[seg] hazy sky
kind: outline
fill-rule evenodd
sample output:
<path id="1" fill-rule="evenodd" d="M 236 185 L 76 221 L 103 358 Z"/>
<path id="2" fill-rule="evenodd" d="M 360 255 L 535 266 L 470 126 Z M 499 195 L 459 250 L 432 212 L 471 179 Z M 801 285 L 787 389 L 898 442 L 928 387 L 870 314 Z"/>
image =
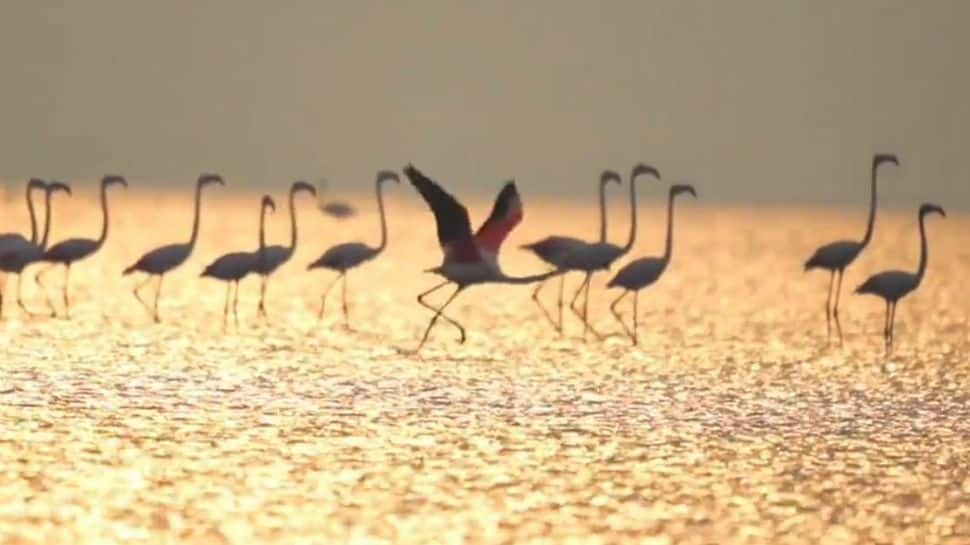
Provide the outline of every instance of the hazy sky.
<path id="1" fill-rule="evenodd" d="M 754 199 L 865 203 L 868 162 L 873 151 L 898 152 L 904 167 L 885 177 L 884 202 L 903 207 L 928 199 L 970 209 L 970 0 L 691 1 L 327 2 L 176 1 L 172 2 L 0 0 L 0 176 L 11 181 L 30 175 L 79 179 L 117 171 L 137 181 L 173 181 L 187 186 L 203 170 L 220 171 L 232 183 L 286 183 L 297 177 L 328 177 L 344 187 L 368 184 L 377 170 L 413 161 L 451 186 L 492 190 L 505 178 L 516 176 L 524 193 L 555 190 L 591 198 L 598 172 L 606 166 L 626 171 L 639 159 L 657 164 L 668 178 L 695 181 L 705 198 L 746 202 Z"/>

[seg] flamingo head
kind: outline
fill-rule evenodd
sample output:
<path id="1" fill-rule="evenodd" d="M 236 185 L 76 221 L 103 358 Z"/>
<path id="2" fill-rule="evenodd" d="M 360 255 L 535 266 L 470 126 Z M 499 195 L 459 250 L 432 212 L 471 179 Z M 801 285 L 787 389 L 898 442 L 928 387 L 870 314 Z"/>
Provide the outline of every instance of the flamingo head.
<path id="1" fill-rule="evenodd" d="M 52 181 L 46 185 L 46 189 L 48 196 L 56 192 L 61 191 L 66 193 L 69 195 L 73 195 L 70 187 L 68 184 L 56 181 Z"/>
<path id="2" fill-rule="evenodd" d="M 275 203 L 271 196 L 265 194 L 262 198 L 261 205 L 264 210 L 268 208 L 275 213 L 276 209 Z"/>
<path id="3" fill-rule="evenodd" d="M 397 183 L 400 183 L 400 179 L 398 173 L 394 171 L 386 170 L 380 170 L 377 175 L 377 183 L 381 183 L 386 181 L 390 181 L 392 180 Z"/>
<path id="4" fill-rule="evenodd" d="M 877 167 L 883 163 L 891 163 L 894 165 L 898 166 L 899 162 L 897 156 L 894 154 L 876 153 L 873 158 L 873 168 Z"/>
<path id="5" fill-rule="evenodd" d="M 612 170 L 605 170 L 601 173 L 600 180 L 600 186 L 605 187 L 608 183 L 612 182 L 618 184 L 618 185 L 622 183 L 622 180 L 618 173 Z"/>
<path id="6" fill-rule="evenodd" d="M 200 175 L 198 179 L 197 184 L 200 188 L 212 184 L 225 185 L 225 182 L 221 176 L 217 174 L 204 173 Z"/>
<path id="7" fill-rule="evenodd" d="M 119 175 L 105 175 L 101 181 L 102 186 L 106 187 L 110 185 L 115 185 L 115 184 L 123 186 L 128 188 L 128 183 L 124 177 Z"/>
<path id="8" fill-rule="evenodd" d="M 47 183 L 43 180 L 35 177 L 36 178 L 31 178 L 28 182 L 27 187 L 28 191 L 35 189 L 44 189 L 47 187 Z"/>
<path id="9" fill-rule="evenodd" d="M 317 192 L 315 187 L 311 184 L 305 181 L 300 180 L 293 183 L 290 189 L 291 196 L 295 194 L 300 191 L 305 191 L 313 195 L 313 196 L 317 196 Z"/>
<path id="10" fill-rule="evenodd" d="M 655 167 L 648 165 L 644 163 L 639 163 L 632 168 L 631 177 L 631 182 L 641 175 L 647 174 L 651 175 L 659 180 L 662 178 L 659 172 Z"/>
<path id="11" fill-rule="evenodd" d="M 938 205 L 929 203 L 925 203 L 921 205 L 919 210 L 919 214 L 921 218 L 929 214 L 937 214 L 943 217 L 947 217 L 946 216 L 944 209 Z"/>
<path id="12" fill-rule="evenodd" d="M 693 186 L 689 184 L 675 184 L 670 187 L 670 197 L 673 198 L 680 194 L 687 193 L 691 195 L 696 198 L 697 196 L 696 192 Z"/>

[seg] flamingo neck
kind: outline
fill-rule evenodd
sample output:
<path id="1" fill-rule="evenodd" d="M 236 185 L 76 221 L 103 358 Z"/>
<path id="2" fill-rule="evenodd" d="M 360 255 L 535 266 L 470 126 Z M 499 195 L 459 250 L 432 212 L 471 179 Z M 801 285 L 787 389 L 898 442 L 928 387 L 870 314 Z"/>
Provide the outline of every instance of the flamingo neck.
<path id="1" fill-rule="evenodd" d="M 878 163 L 874 163 L 871 170 L 871 184 L 870 207 L 866 231 L 861 244 L 864 248 L 869 243 L 872 237 L 874 226 L 877 203 L 877 175 Z"/>
<path id="2" fill-rule="evenodd" d="M 606 183 L 601 182 L 599 188 L 600 225 L 600 232 L 599 239 L 601 243 L 606 242 L 607 236 L 607 223 L 606 198 Z"/>
<path id="3" fill-rule="evenodd" d="M 558 270 L 551 270 L 544 273 L 520 277 L 513 277 L 507 276 L 503 273 L 499 273 L 500 275 L 498 280 L 500 283 L 513 284 L 530 284 L 543 281 L 553 276 L 562 274 L 562 271 Z"/>
<path id="4" fill-rule="evenodd" d="M 920 214 L 919 218 L 920 240 L 921 245 L 920 250 L 920 259 L 918 269 L 916 275 L 916 285 L 919 285 L 923 278 L 926 270 L 928 259 L 928 246 L 925 228 L 925 214 Z"/>
<path id="5" fill-rule="evenodd" d="M 386 248 L 387 242 L 387 228 L 384 204 L 382 193 L 382 184 L 379 179 L 376 183 L 376 193 L 380 218 L 380 241 L 376 252 L 381 252 Z"/>
<path id="6" fill-rule="evenodd" d="M 635 241 L 637 226 L 637 208 L 635 183 L 636 177 L 631 175 L 630 183 L 630 218 L 631 216 L 628 238 L 627 242 L 623 248 L 621 253 L 625 254 L 630 251 Z"/>
<path id="7" fill-rule="evenodd" d="M 262 251 L 265 247 L 265 224 L 266 212 L 269 207 L 265 203 L 261 207 L 260 221 L 259 226 L 259 250 Z"/>
<path id="8" fill-rule="evenodd" d="M 190 249 L 193 248 L 196 242 L 198 235 L 200 223 L 200 214 L 201 196 L 202 184 L 198 183 L 195 191 L 194 212 L 194 219 L 190 239 L 188 243 Z"/>
<path id="9" fill-rule="evenodd" d="M 109 226 L 109 214 L 107 202 L 107 184 L 101 183 L 100 198 L 102 213 L 102 229 L 99 237 L 97 241 L 97 246 L 100 247 L 105 241 L 107 237 Z"/>
<path id="10" fill-rule="evenodd" d="M 34 204 L 33 206 L 32 193 L 33 187 L 28 183 L 26 191 L 26 199 L 30 220 L 31 233 L 30 238 L 30 242 L 35 245 L 37 241 L 37 225 Z"/>
<path id="11" fill-rule="evenodd" d="M 42 250 L 46 249 L 50 230 L 52 214 L 51 207 L 51 202 L 52 192 L 48 190 L 45 195 L 45 216 L 43 234 L 39 246 Z"/>
<path id="12" fill-rule="evenodd" d="M 663 257 L 664 263 L 669 263 L 672 255 L 673 239 L 674 204 L 675 197 L 672 193 L 668 199 L 667 230 L 666 234 L 665 249 Z"/>
<path id="13" fill-rule="evenodd" d="M 297 243 L 298 237 L 297 223 L 294 203 L 295 197 L 295 190 L 291 189 L 289 196 L 289 208 L 291 223 L 291 238 L 289 250 L 292 253 L 295 249 Z"/>

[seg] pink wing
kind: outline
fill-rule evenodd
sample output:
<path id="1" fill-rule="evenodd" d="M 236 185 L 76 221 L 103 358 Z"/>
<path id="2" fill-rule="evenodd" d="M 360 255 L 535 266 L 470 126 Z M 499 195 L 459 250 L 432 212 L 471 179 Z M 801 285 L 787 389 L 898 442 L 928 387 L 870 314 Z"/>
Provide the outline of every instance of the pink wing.
<path id="1" fill-rule="evenodd" d="M 521 221 L 523 217 L 523 207 L 514 181 L 510 181 L 503 188 L 497 197 L 490 215 L 474 235 L 474 239 L 479 247 L 491 253 L 497 253 L 507 236 Z"/>

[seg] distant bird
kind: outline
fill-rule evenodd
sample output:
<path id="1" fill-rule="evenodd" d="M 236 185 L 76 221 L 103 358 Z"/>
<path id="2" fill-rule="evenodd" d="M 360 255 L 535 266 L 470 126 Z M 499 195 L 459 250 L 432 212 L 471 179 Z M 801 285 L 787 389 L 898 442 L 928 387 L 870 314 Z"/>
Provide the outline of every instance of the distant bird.
<path id="1" fill-rule="evenodd" d="M 261 276 L 260 297 L 258 307 L 258 314 L 264 318 L 267 317 L 264 300 L 269 276 L 292 257 L 296 247 L 298 238 L 297 222 L 294 201 L 295 194 L 299 192 L 304 191 L 316 196 L 316 188 L 305 181 L 296 181 L 291 186 L 289 193 L 289 209 L 291 224 L 291 239 L 289 247 L 274 245 L 265 247 L 262 252 L 262 256 L 257 267 L 257 271 Z"/>
<path id="2" fill-rule="evenodd" d="M 321 204 L 319 208 L 325 214 L 333 217 L 337 219 L 345 219 L 356 215 L 356 210 L 348 203 L 340 201 L 332 201 Z"/>
<path id="3" fill-rule="evenodd" d="M 233 285 L 235 285 L 235 295 L 232 299 L 232 311 L 235 323 L 238 329 L 238 314 L 237 310 L 239 281 L 251 273 L 256 272 L 260 258 L 265 247 L 265 219 L 267 210 L 275 212 L 275 203 L 269 195 L 263 195 L 261 205 L 258 239 L 259 243 L 258 250 L 254 252 L 232 252 L 219 257 L 203 270 L 200 276 L 213 278 L 227 282 L 223 321 L 223 329 L 227 324 L 230 301 L 230 296 Z"/>
<path id="4" fill-rule="evenodd" d="M 147 277 L 133 289 L 133 293 L 146 310 L 152 313 L 155 323 L 160 322 L 158 307 L 161 291 L 163 276 L 186 261 L 191 254 L 197 241 L 200 223 L 201 192 L 204 187 L 212 184 L 225 185 L 223 178 L 215 174 L 201 174 L 197 181 L 195 193 L 194 217 L 191 235 L 188 242 L 167 245 L 155 249 L 145 254 L 134 264 L 124 270 L 122 274 L 127 275 L 137 271 L 145 273 Z M 149 306 L 147 302 L 140 296 L 140 290 L 151 281 L 152 277 L 158 277 L 156 294 L 153 306 Z"/>
<path id="5" fill-rule="evenodd" d="M 569 308 L 582 320 L 584 326 L 583 336 L 585 340 L 587 331 L 592 331 L 597 338 L 603 337 L 593 328 L 588 319 L 588 307 L 590 282 L 593 274 L 597 271 L 608 270 L 615 261 L 630 251 L 635 241 L 637 228 L 637 217 L 636 180 L 640 176 L 648 173 L 660 181 L 661 176 L 657 169 L 649 165 L 641 163 L 633 167 L 630 178 L 630 205 L 631 215 L 630 228 L 627 243 L 622 247 L 605 241 L 586 245 L 578 251 L 570 253 L 566 257 L 565 269 L 586 272 L 584 280 L 572 297 Z M 583 297 L 582 311 L 576 308 L 575 304 L 581 293 Z M 612 171 L 605 171 L 602 176 L 619 178 L 619 175 Z"/>
<path id="6" fill-rule="evenodd" d="M 42 276 L 57 263 L 65 266 L 65 278 L 63 288 L 63 303 L 65 307 L 65 315 L 69 318 L 70 314 L 69 291 L 70 271 L 72 264 L 93 255 L 105 242 L 108 234 L 109 224 L 109 218 L 106 193 L 109 186 L 114 185 L 128 186 L 127 182 L 123 177 L 115 175 L 107 175 L 102 178 L 100 188 L 100 199 L 103 219 L 101 232 L 98 240 L 79 238 L 69 239 L 58 243 L 47 249 L 39 261 L 47 262 L 49 265 L 39 270 L 34 276 L 36 284 L 43 289 Z M 49 296 L 45 297 L 52 316 L 56 316 L 55 308 Z"/>
<path id="7" fill-rule="evenodd" d="M 866 231 L 861 241 L 855 241 L 843 240 L 827 244 L 817 249 L 814 254 L 804 263 L 804 270 L 821 269 L 830 271 L 830 280 L 826 305 L 827 338 L 831 340 L 831 325 L 834 318 L 840 341 L 842 341 L 842 332 L 838 312 L 843 274 L 845 269 L 852 263 L 869 243 L 872 237 L 877 205 L 877 170 L 879 165 L 883 163 L 891 163 L 898 166 L 899 162 L 896 156 L 891 154 L 877 154 L 873 157 L 871 169 L 871 190 L 870 209 Z M 836 274 L 839 280 L 835 291 L 835 303 L 832 307 L 832 295 Z"/>
<path id="8" fill-rule="evenodd" d="M 71 195 L 71 190 L 69 186 L 63 183 L 54 181 L 54 182 L 44 184 L 45 196 L 45 212 L 43 233 L 41 239 L 38 243 L 27 242 L 9 247 L 0 254 L 0 271 L 18 275 L 17 302 L 22 311 L 29 315 L 35 314 L 26 307 L 22 297 L 23 271 L 29 265 L 41 259 L 45 251 L 49 235 L 52 215 L 51 202 L 52 194 L 60 191 Z M 2 297 L 0 297 L 0 314 L 2 314 Z"/>
<path id="9" fill-rule="evenodd" d="M 346 295 L 346 278 L 348 270 L 356 267 L 374 258 L 384 250 L 387 244 L 387 227 L 382 192 L 382 183 L 386 181 L 393 181 L 399 184 L 399 177 L 397 173 L 392 171 L 382 171 L 377 174 L 376 183 L 376 190 L 377 202 L 380 215 L 380 243 L 374 248 L 360 242 L 352 242 L 339 244 L 330 248 L 320 257 L 308 265 L 307 269 L 326 268 L 337 272 L 338 276 L 327 286 L 321 297 L 321 304 L 318 317 L 323 318 L 326 299 L 331 288 L 335 285 L 337 281 L 342 280 L 342 307 L 345 325 L 349 325 L 349 316 Z"/>
<path id="10" fill-rule="evenodd" d="M 920 252 L 920 260 L 916 274 L 904 271 L 894 270 L 881 272 L 872 276 L 854 291 L 858 294 L 870 294 L 878 296 L 884 299 L 886 303 L 886 315 L 883 333 L 887 353 L 891 350 L 894 339 L 894 328 L 896 305 L 903 298 L 918 288 L 925 274 L 928 258 L 927 240 L 924 222 L 925 217 L 930 214 L 938 214 L 945 217 L 945 212 L 940 206 L 933 204 L 924 204 L 919 208 Z"/>
<path id="11" fill-rule="evenodd" d="M 404 168 L 405 174 L 427 203 L 435 217 L 438 240 L 443 252 L 443 264 L 427 270 L 443 277 L 445 281 L 418 295 L 417 302 L 434 313 L 416 350 L 421 349 L 439 317 L 456 327 L 460 333 L 459 342 L 464 342 L 466 337 L 465 330 L 458 322 L 442 313 L 461 291 L 472 285 L 487 283 L 526 284 L 540 282 L 562 272 L 557 270 L 525 277 L 509 277 L 502 272 L 497 261 L 499 250 L 506 237 L 523 218 L 523 208 L 514 181 L 507 182 L 498 195 L 490 215 L 476 233 L 472 233 L 467 209 L 435 182 L 428 178 L 411 164 Z M 451 283 L 456 284 L 456 289 L 439 308 L 424 302 L 425 297 Z"/>
<path id="12" fill-rule="evenodd" d="M 37 240 L 37 228 L 35 211 L 32 198 L 32 194 L 34 190 L 44 190 L 46 183 L 38 178 L 31 178 L 26 185 L 26 200 L 30 221 L 30 240 L 26 239 L 21 233 L 10 233 L 0 234 L 0 253 L 4 252 L 24 244 L 36 244 Z M 2 295 L 0 295 L 0 302 L 2 302 Z"/>
<path id="13" fill-rule="evenodd" d="M 567 269 L 567 256 L 586 247 L 589 243 L 578 238 L 554 235 L 529 244 L 522 245 L 521 248 L 531 251 L 540 259 L 558 269 Z M 557 305 L 558 313 L 558 320 L 553 319 L 551 315 L 542 304 L 539 298 L 539 294 L 546 282 L 540 282 L 533 292 L 532 298 L 543 314 L 561 335 L 563 330 L 564 284 L 565 274 L 559 276 L 559 288 Z M 607 218 L 605 196 L 606 185 L 610 182 L 620 183 L 620 178 L 610 171 L 605 171 L 600 179 L 599 188 L 600 222 L 599 243 L 605 243 L 607 234 Z"/>
<path id="14" fill-rule="evenodd" d="M 638 320 L 637 310 L 638 296 L 640 291 L 656 282 L 664 272 L 671 259 L 673 243 L 673 229 L 674 201 L 677 196 L 684 193 L 697 197 L 695 190 L 691 185 L 672 185 L 669 192 L 666 242 L 663 256 L 640 258 L 632 261 L 619 270 L 612 280 L 607 284 L 608 288 L 618 287 L 624 289 L 623 293 L 611 303 L 610 310 L 622 326 L 634 345 L 638 342 L 637 334 Z M 616 308 L 617 304 L 621 302 L 631 291 L 634 295 L 633 305 L 632 330 L 628 328 Z"/>

